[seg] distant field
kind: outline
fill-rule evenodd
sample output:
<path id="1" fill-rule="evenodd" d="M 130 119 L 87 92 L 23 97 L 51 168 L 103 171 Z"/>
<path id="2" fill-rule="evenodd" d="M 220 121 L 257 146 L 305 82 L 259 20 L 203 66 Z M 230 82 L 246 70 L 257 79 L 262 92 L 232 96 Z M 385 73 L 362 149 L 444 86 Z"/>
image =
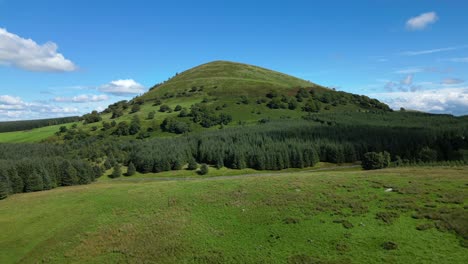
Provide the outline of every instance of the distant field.
<path id="1" fill-rule="evenodd" d="M 275 176 L 209 180 L 146 182 L 103 181 L 89 185 L 69 187 L 34 193 L 14 195 L 0 202 L 0 263 L 235 263 L 468 263 L 467 249 L 462 246 L 461 234 L 467 236 L 468 213 L 466 208 L 467 196 L 468 167 L 454 168 L 406 168 L 375 171 L 347 171 L 293 172 Z"/>
<path id="2" fill-rule="evenodd" d="M 58 131 L 61 126 L 70 124 L 64 124 L 62 125 L 57 125 L 44 127 L 25 131 L 20 131 L 0 133 L 0 143 L 20 143 L 39 142 L 48 138 L 54 135 L 54 133 Z"/>

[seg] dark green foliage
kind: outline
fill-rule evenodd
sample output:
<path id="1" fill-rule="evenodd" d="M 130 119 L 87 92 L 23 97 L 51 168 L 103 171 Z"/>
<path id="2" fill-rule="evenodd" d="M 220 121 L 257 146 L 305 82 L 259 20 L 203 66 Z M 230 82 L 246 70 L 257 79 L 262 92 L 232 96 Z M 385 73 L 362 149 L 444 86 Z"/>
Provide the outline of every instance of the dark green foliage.
<path id="1" fill-rule="evenodd" d="M 62 176 L 61 174 L 61 185 L 66 186 L 70 186 L 74 185 L 78 183 L 77 170 L 72 165 L 69 161 L 64 161 L 61 167 Z"/>
<path id="2" fill-rule="evenodd" d="M 87 124 L 99 122 L 103 119 L 97 111 L 92 111 L 92 113 L 84 115 L 83 117 L 85 125 L 86 124 Z"/>
<path id="3" fill-rule="evenodd" d="M 110 170 L 108 169 L 112 168 L 112 164 L 110 160 L 107 158 L 104 163 L 104 166 L 105 170 Z"/>
<path id="4" fill-rule="evenodd" d="M 27 177 L 25 183 L 25 192 L 29 192 L 42 191 L 44 186 L 42 176 L 37 173 L 36 171 L 32 171 Z"/>
<path id="5" fill-rule="evenodd" d="M 390 241 L 386 241 L 388 242 L 385 242 L 381 245 L 383 249 L 388 250 L 394 250 L 398 249 L 398 247 L 397 243 Z"/>
<path id="6" fill-rule="evenodd" d="M 240 103 L 243 104 L 249 104 L 250 102 L 249 98 L 247 96 L 243 95 L 242 95 L 240 99 Z"/>
<path id="7" fill-rule="evenodd" d="M 68 131 L 66 130 L 68 130 L 66 126 L 61 126 L 59 130 L 60 133 L 64 133 Z"/>
<path id="8" fill-rule="evenodd" d="M 190 124 L 187 123 L 183 121 L 178 121 L 177 119 L 173 118 L 167 118 L 165 119 L 164 119 L 161 125 L 161 129 L 166 132 L 181 134 L 186 133 L 191 131 L 191 129 Z"/>
<path id="9" fill-rule="evenodd" d="M 4 199 L 8 197 L 8 193 L 7 184 L 4 182 L 0 180 L 0 200 Z"/>
<path id="10" fill-rule="evenodd" d="M 217 113 L 215 109 L 207 105 L 203 104 L 196 104 L 191 106 L 191 110 L 190 115 L 194 123 L 198 123 L 202 126 L 206 128 L 211 127 L 217 125 L 225 125 L 229 124 L 232 120 L 232 116 L 228 114 L 222 113 Z"/>
<path id="11" fill-rule="evenodd" d="M 171 111 L 171 108 L 167 105 L 161 105 L 159 111 L 162 112 L 167 112 Z"/>
<path id="12" fill-rule="evenodd" d="M 379 153 L 375 152 L 369 152 L 364 154 L 362 161 L 362 168 L 366 170 L 380 169 L 388 167 L 390 163 L 390 154 L 387 152 L 383 152 Z"/>
<path id="13" fill-rule="evenodd" d="M 199 173 L 201 175 L 205 175 L 209 172 L 209 168 L 207 164 L 202 164 L 200 168 Z"/>
<path id="14" fill-rule="evenodd" d="M 278 96 L 278 92 L 277 91 L 273 91 L 273 90 L 269 92 L 266 94 L 266 97 L 270 98 L 274 98 Z"/>
<path id="15" fill-rule="evenodd" d="M 186 117 L 190 115 L 189 111 L 185 108 L 183 108 L 180 112 L 178 116 L 179 117 Z"/>
<path id="16" fill-rule="evenodd" d="M 141 108 L 140 105 L 141 104 L 133 104 L 132 108 L 131 109 L 130 113 L 134 113 L 139 112 Z"/>
<path id="17" fill-rule="evenodd" d="M 125 136 L 130 134 L 129 130 L 129 126 L 127 122 L 123 121 L 117 125 L 117 127 L 112 134 L 114 135 L 121 136 Z"/>
<path id="18" fill-rule="evenodd" d="M 118 163 L 114 165 L 112 173 L 109 177 L 112 178 L 117 178 L 121 176 L 122 174 L 120 163 L 119 165 Z"/>
<path id="19" fill-rule="evenodd" d="M 110 105 L 106 110 L 103 111 L 104 114 L 108 113 L 112 113 L 112 119 L 117 118 L 123 115 L 123 113 L 129 106 L 128 102 L 125 100 L 114 103 L 115 104 Z"/>
<path id="20" fill-rule="evenodd" d="M 98 178 L 102 176 L 103 172 L 102 168 L 98 165 L 94 165 L 92 169 L 93 169 L 94 177 L 94 178 Z"/>
<path id="21" fill-rule="evenodd" d="M 141 127 L 141 123 L 139 117 L 136 115 L 134 116 L 133 117 L 129 127 L 128 131 L 130 135 L 134 135 L 138 133 L 140 131 Z"/>
<path id="22" fill-rule="evenodd" d="M 154 119 L 155 115 L 156 112 L 154 111 L 152 111 L 148 113 L 147 119 L 150 120 Z"/>
<path id="23" fill-rule="evenodd" d="M 5 169 L 0 168 L 0 200 L 7 198 L 10 192 L 10 186 L 9 181 L 8 183 L 9 178 Z"/>
<path id="24" fill-rule="evenodd" d="M 130 162 L 128 166 L 128 167 L 127 171 L 126 176 L 131 176 L 135 174 L 136 173 L 136 169 L 134 164 L 132 163 L 134 162 Z"/>
<path id="25" fill-rule="evenodd" d="M 180 105 L 178 105 L 174 108 L 174 111 L 178 112 L 176 111 L 181 111 L 182 110 L 182 106 Z"/>
<path id="26" fill-rule="evenodd" d="M 299 105 L 296 100 L 295 100 L 291 98 L 288 103 L 288 109 L 293 110 L 295 110 L 298 106 Z"/>
<path id="27" fill-rule="evenodd" d="M 424 162 L 428 162 L 437 161 L 437 151 L 429 148 L 430 147 L 423 147 L 419 153 L 419 159 Z"/>
<path id="28" fill-rule="evenodd" d="M 189 158 L 188 165 L 187 169 L 190 170 L 194 170 L 198 169 L 198 165 L 196 161 L 194 160 L 196 159 L 191 158 L 190 160 Z"/>

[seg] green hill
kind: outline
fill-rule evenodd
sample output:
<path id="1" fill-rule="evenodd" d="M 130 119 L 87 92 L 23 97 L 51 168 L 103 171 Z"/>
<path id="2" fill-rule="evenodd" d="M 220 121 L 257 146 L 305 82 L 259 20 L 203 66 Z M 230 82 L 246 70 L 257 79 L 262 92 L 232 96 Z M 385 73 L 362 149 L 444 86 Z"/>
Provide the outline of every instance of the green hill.
<path id="1" fill-rule="evenodd" d="M 310 114 L 366 112 L 389 112 L 390 108 L 377 100 L 362 96 L 334 90 L 285 74 L 255 66 L 227 61 L 214 61 L 185 71 L 153 87 L 146 93 L 129 101 L 116 102 L 101 113 L 94 112 L 84 116 L 82 122 L 65 125 L 67 128 L 56 134 L 57 130 L 48 137 L 40 136 L 41 140 L 81 139 L 90 136 L 106 137 L 111 136 L 125 136 L 142 138 L 166 136 L 188 132 L 221 127 L 263 123 L 273 120 L 300 119 Z M 23 141 L 34 141 L 39 138 L 33 135 L 36 131 L 31 131 L 31 137 L 22 133 L 21 137 Z M 132 120 L 138 119 L 137 128 L 131 129 Z M 14 133 L 7 138 L 17 138 Z M 0 142 L 5 141 L 0 134 Z"/>
<path id="2" fill-rule="evenodd" d="M 391 111 L 388 106 L 376 100 L 367 97 L 333 90 L 289 75 L 255 66 L 245 64 L 223 61 L 215 61 L 195 67 L 176 75 L 164 82 L 154 86 L 146 93 L 129 101 L 121 101 L 114 104 L 100 114 L 96 113 L 84 116 L 84 125 L 77 126 L 81 130 L 81 134 L 107 136 L 113 135 L 124 136 L 136 136 L 141 138 L 157 136 L 168 136 L 172 133 L 182 133 L 218 127 L 242 125 L 284 119 L 300 119 L 304 116 L 313 113 L 334 113 L 365 112 L 376 111 L 380 112 Z M 136 115 L 138 119 L 139 127 L 137 134 L 128 131 Z M 75 134 L 64 138 L 74 138 Z"/>
<path id="3" fill-rule="evenodd" d="M 218 96 L 229 95 L 255 95 L 260 96 L 272 89 L 281 90 L 289 93 L 293 88 L 306 87 L 320 87 L 310 82 L 288 75 L 278 72 L 255 66 L 246 64 L 224 61 L 215 61 L 192 68 L 177 75 L 165 82 L 154 86 L 149 92 L 142 96 L 143 99 L 150 100 L 162 96 L 167 93 L 182 93 L 193 87 L 201 88 L 207 93 Z"/>

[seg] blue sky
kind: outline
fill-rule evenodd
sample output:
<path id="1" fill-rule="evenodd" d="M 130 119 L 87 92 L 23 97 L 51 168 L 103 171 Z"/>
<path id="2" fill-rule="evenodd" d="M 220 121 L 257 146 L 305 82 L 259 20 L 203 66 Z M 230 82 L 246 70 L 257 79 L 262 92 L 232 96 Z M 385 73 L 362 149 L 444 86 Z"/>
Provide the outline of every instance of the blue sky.
<path id="1" fill-rule="evenodd" d="M 176 73 L 200 64 L 215 60 L 228 60 L 254 64 L 283 72 L 340 90 L 375 97 L 397 109 L 401 107 L 437 113 L 468 114 L 468 1 L 413 0 L 329 1 L 235 1 L 118 1 L 0 0 L 0 120 L 27 119 L 83 114 L 94 109 L 100 110 L 116 100 L 129 99 Z"/>

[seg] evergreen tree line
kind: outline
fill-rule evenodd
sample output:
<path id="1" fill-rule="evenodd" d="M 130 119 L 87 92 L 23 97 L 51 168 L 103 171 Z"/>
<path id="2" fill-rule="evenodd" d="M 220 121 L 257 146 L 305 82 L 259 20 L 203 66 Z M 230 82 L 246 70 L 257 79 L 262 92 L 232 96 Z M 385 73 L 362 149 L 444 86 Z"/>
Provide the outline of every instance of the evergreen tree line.
<path id="1" fill-rule="evenodd" d="M 89 160 L 80 157 L 80 155 L 91 153 L 78 150 L 71 144 L 55 145 L 57 144 L 0 144 L 0 198 L 4 198 L 8 195 L 16 193 L 48 190 L 60 186 L 68 186 L 82 184 L 87 184 L 93 181 L 102 174 L 102 168 Z M 79 147 L 85 147 L 81 143 Z"/>
<path id="2" fill-rule="evenodd" d="M 213 165 L 219 168 L 223 166 L 234 169 L 252 168 L 262 170 L 273 170 L 289 168 L 299 168 L 311 166 L 320 161 L 339 163 L 362 161 L 366 153 L 371 152 L 385 153 L 385 162 L 401 160 L 402 163 L 431 162 L 450 160 L 464 160 L 463 149 L 468 149 L 468 144 L 466 132 L 454 130 L 443 131 L 427 129 L 370 127 L 350 126 L 319 126 L 305 122 L 282 122 L 280 128 L 276 122 L 263 125 L 240 128 L 226 129 L 198 134 L 190 134 L 183 137 L 166 139 L 156 139 L 140 142 L 123 143 L 119 148 L 113 148 L 120 156 L 123 163 L 133 162 L 137 171 L 144 173 L 177 170 L 186 164 L 194 161 Z"/>

